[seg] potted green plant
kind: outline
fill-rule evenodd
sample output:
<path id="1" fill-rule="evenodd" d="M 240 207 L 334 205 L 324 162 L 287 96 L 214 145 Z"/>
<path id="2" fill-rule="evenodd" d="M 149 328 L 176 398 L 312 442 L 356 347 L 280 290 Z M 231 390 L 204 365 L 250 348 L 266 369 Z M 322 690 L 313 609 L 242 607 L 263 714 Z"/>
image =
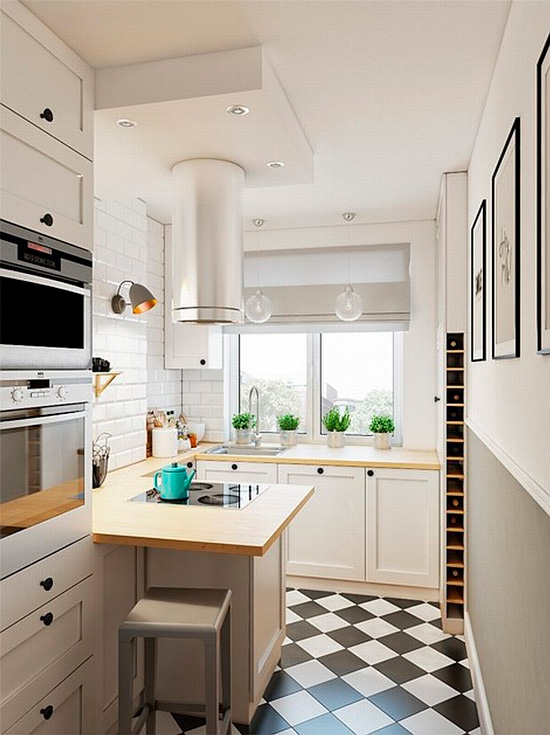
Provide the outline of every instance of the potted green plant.
<path id="1" fill-rule="evenodd" d="M 232 416 L 232 425 L 236 433 L 236 444 L 241 445 L 250 444 L 250 432 L 252 428 L 254 428 L 256 421 L 254 415 L 248 412 L 238 413 Z"/>
<path id="2" fill-rule="evenodd" d="M 351 420 L 348 406 L 341 415 L 339 408 L 334 405 L 323 417 L 323 423 L 328 433 L 328 437 L 327 442 L 329 447 L 334 448 L 340 448 L 344 446 L 345 438 L 345 432 L 349 427 Z"/>
<path id="3" fill-rule="evenodd" d="M 391 416 L 387 415 L 373 415 L 370 424 L 369 429 L 374 437 L 374 447 L 378 449 L 391 449 L 390 440 L 391 436 L 395 430 L 395 425 Z"/>
<path id="4" fill-rule="evenodd" d="M 297 445 L 297 429 L 300 422 L 300 418 L 292 414 L 286 414 L 277 417 L 277 421 L 280 434 L 280 442 L 282 447 L 291 447 Z"/>

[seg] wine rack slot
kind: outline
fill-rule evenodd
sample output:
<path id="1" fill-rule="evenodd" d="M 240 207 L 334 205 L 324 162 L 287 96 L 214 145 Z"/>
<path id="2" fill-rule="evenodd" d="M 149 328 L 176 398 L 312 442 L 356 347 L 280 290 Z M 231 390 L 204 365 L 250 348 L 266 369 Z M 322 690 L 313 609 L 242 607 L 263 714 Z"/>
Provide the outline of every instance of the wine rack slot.
<path id="1" fill-rule="evenodd" d="M 443 629 L 454 634 L 463 633 L 465 577 L 465 530 L 466 514 L 465 491 L 465 470 L 466 448 L 464 428 L 465 410 L 465 366 L 464 333 L 447 333 L 446 338 L 445 375 L 445 477 L 445 504 L 444 519 L 445 553 L 442 597 Z"/>

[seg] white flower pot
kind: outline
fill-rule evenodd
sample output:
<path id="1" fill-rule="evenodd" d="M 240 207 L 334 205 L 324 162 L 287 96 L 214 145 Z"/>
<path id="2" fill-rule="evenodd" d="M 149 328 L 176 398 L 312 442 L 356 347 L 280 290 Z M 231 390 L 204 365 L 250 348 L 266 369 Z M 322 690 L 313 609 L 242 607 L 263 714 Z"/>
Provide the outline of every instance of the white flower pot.
<path id="1" fill-rule="evenodd" d="M 250 437 L 251 429 L 235 429 L 236 439 L 236 445 L 245 445 L 250 444 Z"/>
<path id="2" fill-rule="evenodd" d="M 297 445 L 297 430 L 280 430 L 280 443 L 282 447 L 292 447 Z"/>
<path id="3" fill-rule="evenodd" d="M 383 450 L 391 448 L 390 442 L 391 434 L 387 433 L 373 433 L 374 441 L 374 448 Z"/>
<path id="4" fill-rule="evenodd" d="M 327 441 L 328 447 L 333 448 L 340 448 L 344 447 L 345 443 L 345 432 L 329 431 L 327 435 Z"/>

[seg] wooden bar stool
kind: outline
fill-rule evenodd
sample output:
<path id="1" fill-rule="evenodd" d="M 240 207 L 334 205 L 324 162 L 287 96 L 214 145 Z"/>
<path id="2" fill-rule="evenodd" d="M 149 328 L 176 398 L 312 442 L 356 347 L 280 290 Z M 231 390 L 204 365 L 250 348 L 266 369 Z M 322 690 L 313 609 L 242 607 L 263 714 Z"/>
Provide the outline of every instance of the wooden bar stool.
<path id="1" fill-rule="evenodd" d="M 145 596 L 134 607 L 119 628 L 119 735 L 127 735 L 139 733 L 145 722 L 147 735 L 155 735 L 155 711 L 160 710 L 179 713 L 206 712 L 206 731 L 208 735 L 226 735 L 231 730 L 231 590 L 159 588 L 150 588 Z M 155 675 L 156 639 L 161 638 L 197 639 L 203 641 L 205 666 L 205 704 L 183 704 L 155 700 Z M 133 669 L 132 640 L 138 637 L 145 638 L 145 702 L 137 722 L 132 730 L 132 681 Z M 220 703 L 220 677 L 222 688 L 222 697 Z"/>

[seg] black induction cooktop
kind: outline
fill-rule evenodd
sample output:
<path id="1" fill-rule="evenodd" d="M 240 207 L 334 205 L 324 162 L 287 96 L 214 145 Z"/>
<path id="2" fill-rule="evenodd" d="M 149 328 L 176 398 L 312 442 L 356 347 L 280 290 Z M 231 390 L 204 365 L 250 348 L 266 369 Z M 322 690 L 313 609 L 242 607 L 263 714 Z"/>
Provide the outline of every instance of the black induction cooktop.
<path id="1" fill-rule="evenodd" d="M 189 489 L 189 497 L 183 500 L 164 500 L 157 489 L 153 488 L 131 498 L 129 502 L 154 503 L 182 506 L 195 506 L 230 509 L 241 509 L 246 506 L 267 489 L 268 485 L 227 483 L 217 482 L 193 482 Z"/>

